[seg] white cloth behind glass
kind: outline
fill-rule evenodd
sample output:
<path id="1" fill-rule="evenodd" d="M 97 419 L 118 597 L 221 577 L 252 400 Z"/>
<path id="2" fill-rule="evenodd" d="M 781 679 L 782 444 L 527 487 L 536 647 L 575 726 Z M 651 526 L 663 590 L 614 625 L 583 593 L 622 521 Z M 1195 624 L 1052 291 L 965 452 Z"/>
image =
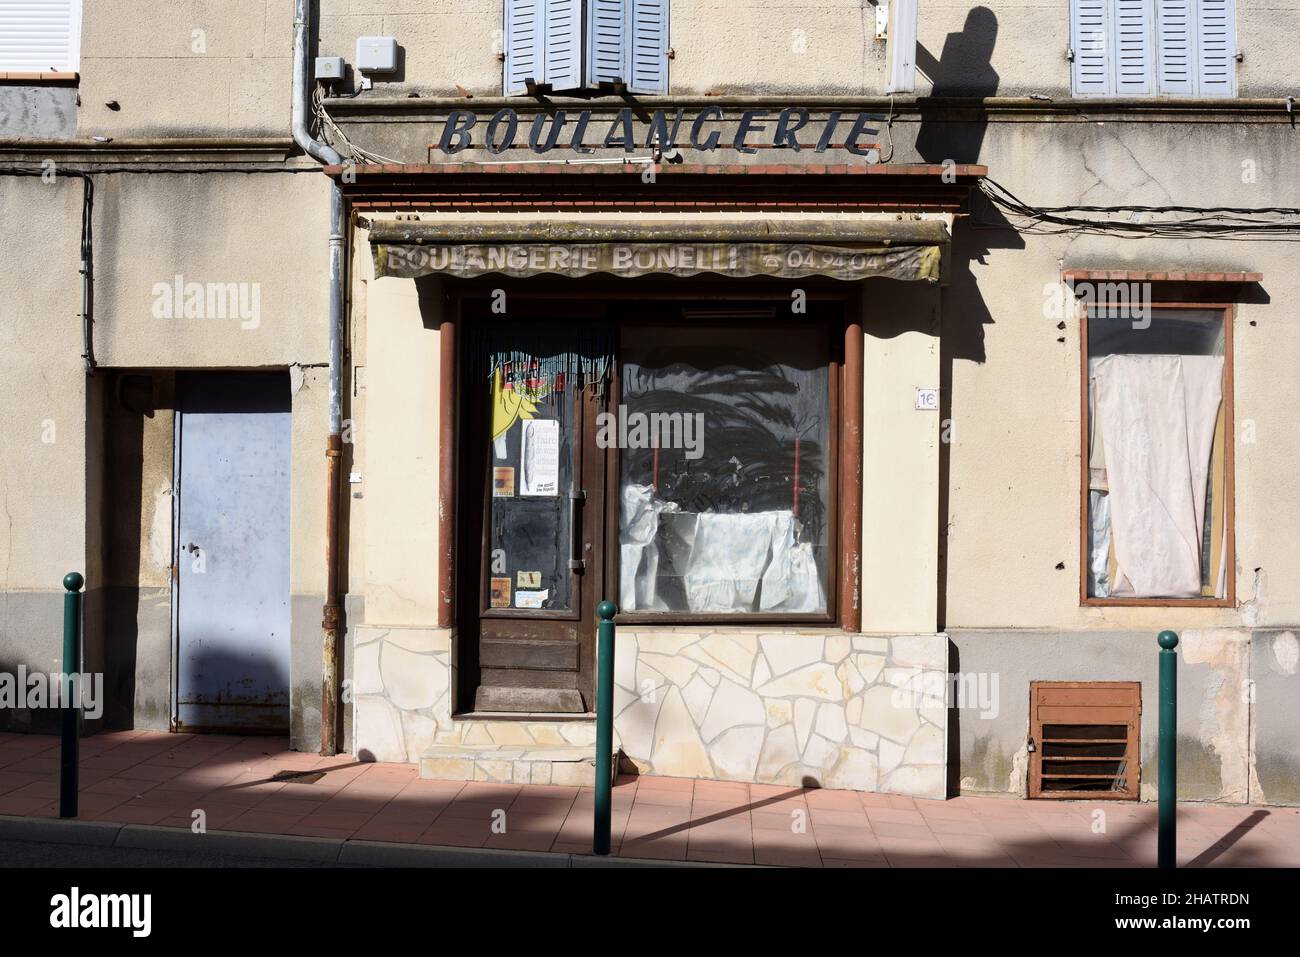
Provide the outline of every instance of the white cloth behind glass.
<path id="1" fill-rule="evenodd" d="M 775 519 L 771 559 L 762 579 L 762 588 L 759 605 L 762 611 L 799 612 L 816 612 L 824 609 L 824 597 L 811 543 L 797 541 L 800 524 L 791 512 L 778 512 Z"/>
<path id="2" fill-rule="evenodd" d="M 727 514 L 706 513 L 698 515 L 694 543 L 685 575 L 685 588 L 688 606 L 692 612 L 730 612 L 751 610 L 770 552 L 777 512 Z"/>
<path id="3" fill-rule="evenodd" d="M 662 513 L 677 511 L 679 505 L 654 498 L 652 486 L 630 484 L 623 486 L 620 505 L 620 608 L 624 611 L 648 610 L 657 607 L 656 589 L 659 560 L 659 549 L 655 542 Z"/>
<path id="4" fill-rule="evenodd" d="M 1097 362 L 1095 369 L 1096 411 L 1101 427 L 1107 473 L 1110 514 L 1118 570 L 1111 596 L 1164 597 L 1195 597 L 1201 594 L 1201 547 L 1209 461 L 1222 393 L 1222 356 L 1112 355 Z"/>

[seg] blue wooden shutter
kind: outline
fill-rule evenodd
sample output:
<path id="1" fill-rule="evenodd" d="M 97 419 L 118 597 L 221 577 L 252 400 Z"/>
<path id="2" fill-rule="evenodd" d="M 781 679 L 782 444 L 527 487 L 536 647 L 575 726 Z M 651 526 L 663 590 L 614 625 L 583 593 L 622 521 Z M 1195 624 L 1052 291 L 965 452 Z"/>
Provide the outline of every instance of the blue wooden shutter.
<path id="1" fill-rule="evenodd" d="M 1167 95 L 1191 95 L 1195 94 L 1196 58 L 1196 31 L 1193 0 L 1156 0 L 1157 5 L 1158 81 L 1158 92 Z"/>
<path id="2" fill-rule="evenodd" d="M 1235 72 L 1236 39 L 1235 34 L 1235 0 L 1197 0 L 1197 31 L 1198 49 L 1197 72 L 1197 95 L 1204 97 L 1230 97 L 1236 95 Z"/>
<path id="3" fill-rule="evenodd" d="M 1073 52 L 1072 73 L 1072 93 L 1081 96 L 1099 96 L 1110 95 L 1114 93 L 1113 72 L 1110 53 L 1111 35 L 1111 0 L 1071 0 L 1071 48 Z"/>
<path id="4" fill-rule="evenodd" d="M 648 95 L 666 95 L 668 91 L 669 0 L 626 0 L 630 24 L 630 40 L 625 73 L 625 81 L 630 92 Z"/>
<path id="5" fill-rule="evenodd" d="M 587 17 L 587 73 L 590 84 L 623 82 L 627 59 L 629 19 L 626 14 L 630 0 L 588 0 Z"/>
<path id="6" fill-rule="evenodd" d="M 526 92 L 526 79 L 538 84 L 544 82 L 544 0 L 505 0 L 505 50 L 504 93 L 515 94 Z"/>
<path id="7" fill-rule="evenodd" d="M 582 43 L 583 31 L 582 0 L 545 0 L 545 80 L 555 92 L 581 88 L 583 84 L 583 68 Z"/>
<path id="8" fill-rule="evenodd" d="M 504 91 L 507 95 L 527 92 L 527 79 L 536 84 L 548 84 L 556 91 L 576 89 L 582 87 L 582 0 L 505 0 L 505 54 Z"/>
<path id="9" fill-rule="evenodd" d="M 1154 11 L 1151 0 L 1114 0 L 1112 15 L 1112 40 L 1114 80 L 1114 91 L 1117 96 L 1147 95 L 1155 92 L 1154 75 Z"/>

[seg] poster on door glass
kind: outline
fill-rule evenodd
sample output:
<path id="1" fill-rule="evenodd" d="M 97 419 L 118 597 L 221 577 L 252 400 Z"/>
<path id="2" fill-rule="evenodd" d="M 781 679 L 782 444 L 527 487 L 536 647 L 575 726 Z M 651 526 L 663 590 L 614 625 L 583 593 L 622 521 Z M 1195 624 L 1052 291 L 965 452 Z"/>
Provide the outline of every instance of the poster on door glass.
<path id="1" fill-rule="evenodd" d="M 560 436 L 558 420 L 523 420 L 522 426 L 519 492 L 520 496 L 557 496 L 559 491 Z"/>

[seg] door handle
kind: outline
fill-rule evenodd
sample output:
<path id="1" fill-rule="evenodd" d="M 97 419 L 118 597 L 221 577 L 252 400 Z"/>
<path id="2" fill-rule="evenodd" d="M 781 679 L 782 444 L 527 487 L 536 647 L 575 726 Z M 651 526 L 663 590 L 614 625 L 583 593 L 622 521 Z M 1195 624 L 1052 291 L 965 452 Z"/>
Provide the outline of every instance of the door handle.
<path id="1" fill-rule="evenodd" d="M 585 490 L 579 489 L 571 489 L 569 495 L 569 514 L 571 546 L 568 565 L 570 570 L 575 571 L 585 570 L 586 562 L 580 557 L 581 551 L 582 528 L 579 519 L 579 503 L 585 502 Z"/>

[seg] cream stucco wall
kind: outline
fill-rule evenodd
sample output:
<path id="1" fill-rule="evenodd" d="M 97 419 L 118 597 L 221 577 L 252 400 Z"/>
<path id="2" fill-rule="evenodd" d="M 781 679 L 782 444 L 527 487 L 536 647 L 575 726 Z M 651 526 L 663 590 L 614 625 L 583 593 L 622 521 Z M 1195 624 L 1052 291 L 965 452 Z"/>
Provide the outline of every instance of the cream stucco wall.
<path id="1" fill-rule="evenodd" d="M 80 182 L 71 179 L 47 183 L 38 178 L 5 178 L 0 187 L 0 223 L 10 226 L 26 222 L 43 222 L 48 228 L 36 248 L 27 232 L 19 228 L 0 229 L 0 261 L 11 265 L 0 270 L 0 373 L 5 399 L 0 402 L 0 586 L 0 592 L 60 592 L 62 575 L 80 568 L 85 560 L 86 447 L 85 443 L 86 385 L 82 358 L 78 240 L 82 191 Z M 14 641 L 25 642 L 30 636 L 10 631 L 4 620 L 7 603 L 0 601 L 0 633 Z"/>
<path id="2" fill-rule="evenodd" d="M 328 183 L 315 169 L 260 175 L 199 173 L 113 174 L 98 177 L 95 199 L 96 281 L 96 351 L 101 364 L 117 366 L 267 366 L 321 363 L 327 361 L 328 311 Z M 236 284 L 245 303 L 259 306 L 251 318 L 212 315 L 207 311 L 206 290 L 209 285 Z M 185 313 L 187 294 L 163 316 L 176 275 L 205 287 L 203 314 Z"/>
<path id="3" fill-rule="evenodd" d="M 1293 548 L 1300 522 L 1294 507 L 1300 436 L 1291 424 L 1290 373 L 1300 362 L 1300 346 L 1291 332 L 1300 297 L 1289 243 L 1023 234 L 971 225 L 956 249 L 962 269 L 946 302 L 946 334 L 953 336 L 951 457 L 946 618 L 947 627 L 1132 629 L 1246 627 L 1294 622 L 1300 614 L 1300 554 Z M 1045 314 L 1045 287 L 1058 282 L 1062 267 L 1262 271 L 1262 287 L 1240 306 L 1234 327 L 1235 451 L 1238 608 L 1083 608 L 1078 600 L 1079 554 L 1080 343 L 1077 323 Z M 1194 137 L 1172 125 L 1133 125 L 1120 135 L 1111 124 L 1054 124 L 1048 131 L 1021 124 L 989 125 L 984 153 L 991 175 L 1013 192 L 1047 206 L 1067 203 L 1234 206 L 1294 206 L 1300 204 L 1300 184 L 1286 170 L 1294 136 L 1285 125 L 1221 123 L 1199 127 Z M 981 204 L 974 219 L 995 223 L 998 217 Z"/>
<path id="4" fill-rule="evenodd" d="M 292 57 L 293 0 L 171 0 L 162 4 L 149 0 L 86 0 L 83 5 L 79 130 L 82 136 L 206 135 L 211 136 L 287 135 Z"/>
<path id="5" fill-rule="evenodd" d="M 864 286 L 863 441 L 861 588 L 862 630 L 869 632 L 935 631 L 937 615 L 937 533 L 939 501 L 938 453 L 941 427 L 939 412 L 916 410 L 916 389 L 940 387 L 937 292 L 932 286 L 910 290 L 887 289 L 878 300 L 873 294 L 877 286 L 887 281 L 872 281 Z"/>
<path id="6" fill-rule="evenodd" d="M 674 95 L 721 93 L 880 94 L 884 89 L 885 43 L 875 40 L 875 5 L 867 0 L 806 0 L 779 4 L 756 0 L 672 0 L 670 88 Z M 945 0 L 925 4 L 919 24 L 918 94 L 972 92 L 988 95 L 1069 94 L 1067 0 L 974 3 Z M 500 0 L 453 0 L 432 4 L 417 0 L 322 0 L 320 53 L 353 58 L 358 35 L 394 35 L 405 51 L 404 72 L 390 78 L 377 77 L 375 95 L 405 95 L 408 91 L 455 96 L 457 85 L 477 96 L 496 95 L 501 91 L 500 37 L 504 19 Z M 1292 92 L 1288 39 L 1300 28 L 1300 3 L 1289 0 L 1263 9 L 1244 3 L 1238 15 L 1239 47 L 1247 53 L 1238 73 L 1242 96 L 1285 96 Z"/>
<path id="7" fill-rule="evenodd" d="M 293 0 L 177 0 L 163 5 L 143 0 L 87 0 L 82 23 L 80 101 L 34 88 L 15 101 L 51 115 L 29 121 L 44 136 L 62 129 L 80 136 L 287 136 L 292 46 Z M 757 0 L 676 0 L 672 3 L 670 83 L 672 95 L 739 94 L 879 95 L 885 83 L 885 44 L 875 39 L 875 5 L 867 0 L 807 0 L 778 4 Z M 1069 96 L 1067 0 L 936 2 L 927 3 L 919 24 L 917 94 Z M 375 88 L 361 99 L 408 94 L 458 96 L 458 87 L 480 98 L 501 93 L 503 3 L 493 0 L 317 0 L 319 53 L 354 60 L 356 39 L 363 35 L 393 35 L 402 49 L 399 72 L 375 77 Z M 1238 47 L 1245 55 L 1237 70 L 1240 96 L 1285 96 L 1294 93 L 1290 40 L 1300 28 L 1300 4 L 1293 0 L 1262 6 L 1242 1 L 1237 15 Z"/>
<path id="8" fill-rule="evenodd" d="M 438 621 L 438 580 L 435 572 L 438 547 L 439 404 L 439 349 L 438 316 L 422 312 L 416 281 L 388 278 L 369 281 L 367 291 L 365 420 L 357 424 L 365 452 L 361 455 L 365 513 L 363 583 L 368 624 L 434 628 Z M 365 243 L 358 245 L 358 259 L 369 254 Z"/>

